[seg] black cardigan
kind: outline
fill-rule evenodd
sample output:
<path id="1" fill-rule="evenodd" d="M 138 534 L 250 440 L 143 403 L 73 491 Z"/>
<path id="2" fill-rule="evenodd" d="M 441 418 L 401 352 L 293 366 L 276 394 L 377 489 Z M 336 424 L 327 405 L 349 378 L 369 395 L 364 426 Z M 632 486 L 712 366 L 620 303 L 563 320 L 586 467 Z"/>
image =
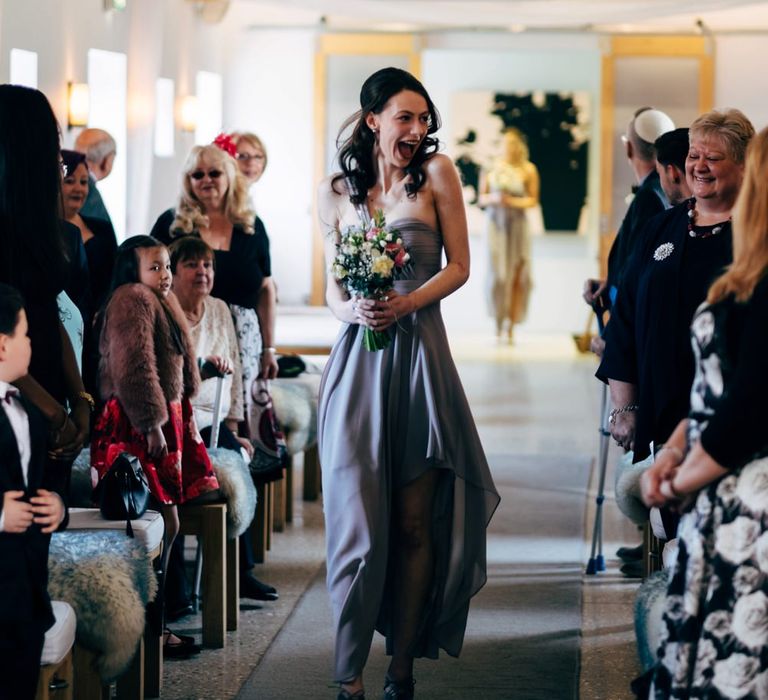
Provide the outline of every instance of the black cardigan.
<path id="1" fill-rule="evenodd" d="M 651 441 L 657 447 L 667 440 L 679 421 L 687 416 L 694 368 L 689 328 L 695 310 L 704 299 L 710 285 L 732 259 L 731 231 L 729 226 L 719 234 L 706 239 L 690 239 L 687 230 L 687 205 L 683 203 L 652 218 L 641 233 L 637 248 L 628 261 L 605 334 L 606 348 L 596 376 L 602 380 L 614 379 L 637 385 L 638 406 L 634 456 L 636 463 L 649 455 Z M 687 274 L 695 265 L 696 275 Z"/>
<path id="2" fill-rule="evenodd" d="M 230 249 L 229 251 L 214 250 L 216 271 L 215 269 L 214 284 L 211 295 L 228 303 L 256 309 L 260 292 L 264 278 L 271 276 L 271 264 L 268 238 L 263 223 L 256 216 L 253 234 L 246 234 L 240 226 L 234 226 Z M 168 246 L 184 233 L 170 230 L 175 217 L 174 209 L 169 209 L 160 216 L 153 227 L 150 234 Z M 200 235 L 196 232 L 189 235 Z"/>

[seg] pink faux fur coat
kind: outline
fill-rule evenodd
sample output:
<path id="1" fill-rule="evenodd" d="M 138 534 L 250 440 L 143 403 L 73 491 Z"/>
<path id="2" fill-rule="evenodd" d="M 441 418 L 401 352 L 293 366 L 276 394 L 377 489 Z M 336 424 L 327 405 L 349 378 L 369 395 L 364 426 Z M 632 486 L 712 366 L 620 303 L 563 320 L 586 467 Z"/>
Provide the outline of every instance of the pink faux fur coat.
<path id="1" fill-rule="evenodd" d="M 122 285 L 113 294 L 106 309 L 99 345 L 100 354 L 99 373 L 101 394 L 105 401 L 114 396 L 119 400 L 133 427 L 143 433 L 167 423 L 168 417 L 167 403 L 191 396 L 196 392 L 200 379 L 196 361 L 189 339 L 186 320 L 176 297 L 171 291 L 165 302 L 180 328 L 185 352 L 181 356 L 175 349 L 168 319 L 157 294 L 142 283 Z"/>

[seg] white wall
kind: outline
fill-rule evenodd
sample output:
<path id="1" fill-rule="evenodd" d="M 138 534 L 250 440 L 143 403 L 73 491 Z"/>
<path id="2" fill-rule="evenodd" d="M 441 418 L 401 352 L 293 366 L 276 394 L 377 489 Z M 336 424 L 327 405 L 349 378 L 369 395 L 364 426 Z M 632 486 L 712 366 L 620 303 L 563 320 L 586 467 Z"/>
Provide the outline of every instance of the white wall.
<path id="1" fill-rule="evenodd" d="M 768 34 L 750 34 L 721 36 L 716 39 L 715 69 L 715 106 L 720 108 L 735 107 L 741 109 L 753 123 L 757 131 L 768 125 L 768 74 L 756 67 L 768 65 Z"/>
<path id="2" fill-rule="evenodd" d="M 266 227 L 271 242 L 272 274 L 277 283 L 280 302 L 286 304 L 307 303 L 311 285 L 312 205 L 314 188 L 313 137 L 314 122 L 313 87 L 314 33 L 306 30 L 287 31 L 249 31 L 239 33 L 233 42 L 225 87 L 225 130 L 250 130 L 262 139 L 268 151 L 268 162 L 264 175 L 252 190 L 255 206 Z"/>

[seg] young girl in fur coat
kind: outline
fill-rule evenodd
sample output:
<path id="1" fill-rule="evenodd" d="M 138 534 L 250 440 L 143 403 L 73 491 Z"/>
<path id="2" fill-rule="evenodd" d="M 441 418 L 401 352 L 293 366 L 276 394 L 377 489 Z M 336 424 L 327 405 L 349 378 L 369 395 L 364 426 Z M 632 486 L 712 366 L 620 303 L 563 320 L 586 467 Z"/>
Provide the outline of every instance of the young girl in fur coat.
<path id="1" fill-rule="evenodd" d="M 190 401 L 200 382 L 196 361 L 188 336 L 185 318 L 171 287 L 172 278 L 169 255 L 166 247 L 150 236 L 135 236 L 124 241 L 118 249 L 110 294 L 101 317 L 99 376 L 100 391 L 105 404 L 93 430 L 91 449 L 91 464 L 101 480 L 119 454 L 124 451 L 139 457 L 153 497 L 160 504 L 165 522 L 164 571 L 167 566 L 167 557 L 179 528 L 177 505 L 218 489 L 218 484 L 204 444 L 195 423 Z"/>

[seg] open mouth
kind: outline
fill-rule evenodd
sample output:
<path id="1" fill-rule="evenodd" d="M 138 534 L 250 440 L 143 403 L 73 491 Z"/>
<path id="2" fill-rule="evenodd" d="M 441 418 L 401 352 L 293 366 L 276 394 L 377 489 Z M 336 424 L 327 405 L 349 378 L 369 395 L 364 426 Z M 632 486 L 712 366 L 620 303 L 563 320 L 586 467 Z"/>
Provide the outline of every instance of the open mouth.
<path id="1" fill-rule="evenodd" d="M 419 142 L 405 141 L 400 141 L 397 146 L 398 152 L 404 159 L 408 160 L 412 159 L 418 147 Z"/>

